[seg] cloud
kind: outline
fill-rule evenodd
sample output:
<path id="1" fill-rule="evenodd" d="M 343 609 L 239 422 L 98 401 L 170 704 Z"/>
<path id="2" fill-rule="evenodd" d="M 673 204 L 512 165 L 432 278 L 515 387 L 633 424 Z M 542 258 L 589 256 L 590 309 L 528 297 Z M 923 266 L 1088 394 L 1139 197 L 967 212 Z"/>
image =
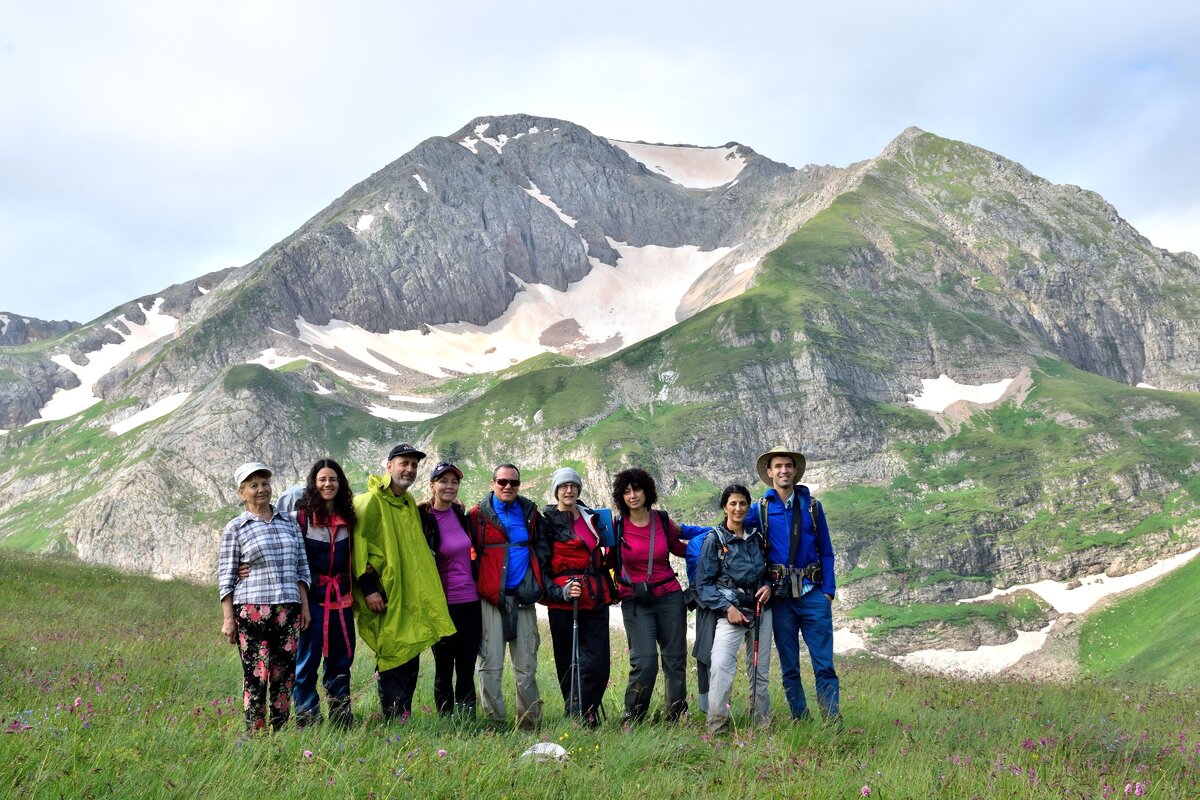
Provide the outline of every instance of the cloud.
<path id="1" fill-rule="evenodd" d="M 794 167 L 813 162 L 841 165 L 873 156 L 909 124 L 991 149 L 1056 182 L 1075 183 L 1100 192 L 1129 220 L 1153 235 L 1193 236 L 1200 164 L 1191 133 L 1200 127 L 1200 65 L 1190 36 L 1200 25 L 1200 9 L 1185 3 L 1050 3 L 864 2 L 839 6 L 774 2 L 548 3 L 318 2 L 212 2 L 190 7 L 125 0 L 101 4 L 77 1 L 10 8 L 0 40 L 0 72 L 23 79 L 0 82 L 6 124 L 0 127 L 0 273 L 30 276 L 4 295 L 8 310 L 45 317 L 91 318 L 114 305 L 223 266 L 250 261 L 348 188 L 430 136 L 451 133 L 476 115 L 525 112 L 568 119 L 610 137 L 717 145 L 735 139 Z M 86 294 L 67 296 L 61 289 L 101 273 L 106 279 Z"/>

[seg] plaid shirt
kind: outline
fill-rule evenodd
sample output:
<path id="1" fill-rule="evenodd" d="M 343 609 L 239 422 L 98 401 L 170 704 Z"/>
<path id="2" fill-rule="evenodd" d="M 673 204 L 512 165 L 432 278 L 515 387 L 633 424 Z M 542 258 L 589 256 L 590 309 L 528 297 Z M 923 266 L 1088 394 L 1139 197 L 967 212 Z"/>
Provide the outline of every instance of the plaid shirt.
<path id="1" fill-rule="evenodd" d="M 298 582 L 311 586 L 311 577 L 306 553 L 299 526 L 291 516 L 278 511 L 272 506 L 273 518 L 268 522 L 247 511 L 229 522 L 222 533 L 219 552 L 218 580 L 221 600 L 233 593 L 233 603 L 283 604 L 300 602 Z M 250 576 L 239 581 L 237 573 L 240 562 L 247 562 L 250 567 Z"/>

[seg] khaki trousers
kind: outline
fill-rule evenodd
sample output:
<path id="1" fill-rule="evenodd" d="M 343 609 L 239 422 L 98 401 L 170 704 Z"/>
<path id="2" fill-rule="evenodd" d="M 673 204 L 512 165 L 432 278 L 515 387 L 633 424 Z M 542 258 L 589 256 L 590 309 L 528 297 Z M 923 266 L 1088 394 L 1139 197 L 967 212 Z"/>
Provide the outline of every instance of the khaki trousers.
<path id="1" fill-rule="evenodd" d="M 517 638 L 511 642 L 504 641 L 502 615 L 499 609 L 485 600 L 481 600 L 482 631 L 477 669 L 480 691 L 480 701 L 485 717 L 497 721 L 505 721 L 507 717 L 502 691 L 502 678 L 506 643 L 508 644 L 516 686 L 516 723 L 523 727 L 534 727 L 539 723 L 542 713 L 542 702 L 536 681 L 537 653 L 540 643 L 535 607 L 520 608 L 517 612 Z"/>

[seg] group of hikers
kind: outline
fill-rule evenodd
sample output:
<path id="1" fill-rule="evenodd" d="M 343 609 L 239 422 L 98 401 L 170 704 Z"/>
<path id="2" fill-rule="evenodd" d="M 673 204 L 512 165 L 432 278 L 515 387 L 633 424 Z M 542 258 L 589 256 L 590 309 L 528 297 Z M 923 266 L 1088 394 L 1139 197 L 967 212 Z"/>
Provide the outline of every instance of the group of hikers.
<path id="1" fill-rule="evenodd" d="M 813 665 L 818 705 L 825 720 L 840 725 L 838 678 L 833 663 L 834 555 L 822 506 L 801 483 L 806 457 L 782 447 L 760 455 L 755 470 L 769 488 L 757 501 L 745 485 L 730 484 L 719 497 L 724 519 L 714 526 L 681 525 L 657 508 L 657 483 L 643 468 L 624 468 L 612 478 L 612 512 L 582 503 L 583 479 L 571 466 L 554 471 L 549 489 L 553 502 L 541 509 L 521 494 L 520 470 L 510 462 L 494 467 L 489 494 L 469 509 L 458 499 L 462 471 L 452 463 L 438 462 L 429 476 L 429 499 L 419 503 L 411 491 L 424 453 L 407 443 L 390 449 L 384 475 L 370 475 L 366 493 L 353 495 L 341 465 L 328 458 L 312 464 L 305 486 L 272 503 L 271 468 L 252 461 L 235 470 L 235 485 L 246 510 L 227 524 L 220 541 L 218 579 L 223 612 L 222 636 L 239 648 L 243 669 L 246 724 L 251 731 L 286 724 L 293 698 L 299 726 L 322 720 L 317 684 L 321 662 L 330 722 L 351 724 L 350 672 L 357 635 L 374 651 L 383 720 L 408 718 L 417 684 L 420 654 L 432 646 L 435 667 L 433 693 L 438 714 L 475 717 L 478 704 L 487 719 L 508 723 L 502 680 L 507 647 L 515 680 L 515 723 L 520 728 L 537 728 L 543 706 L 536 678 L 540 641 L 536 605 L 546 606 L 556 672 L 567 715 L 590 727 L 601 725 L 610 673 L 610 607 L 619 603 L 628 643 L 630 667 L 622 721 L 633 724 L 647 718 L 661 659 L 665 692 L 664 719 L 673 721 L 686 713 L 687 610 L 697 610 L 693 654 L 698 664 L 698 704 L 712 733 L 728 728 L 738 653 L 745 648 L 752 723 L 765 726 L 770 714 L 768 675 L 774 641 L 792 720 L 811 719 L 798 665 L 802 636 Z M 686 559 L 688 590 L 682 587 L 668 557 L 672 554 Z"/>

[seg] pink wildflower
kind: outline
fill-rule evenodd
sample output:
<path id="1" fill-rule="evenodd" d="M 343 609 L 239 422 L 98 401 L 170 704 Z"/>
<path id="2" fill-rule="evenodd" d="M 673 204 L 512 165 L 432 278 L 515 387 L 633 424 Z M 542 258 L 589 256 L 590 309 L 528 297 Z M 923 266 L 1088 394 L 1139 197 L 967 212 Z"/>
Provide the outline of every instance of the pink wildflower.
<path id="1" fill-rule="evenodd" d="M 438 749 L 437 753 L 439 757 L 445 757 L 449 754 L 448 753 L 445 749 Z"/>
<path id="2" fill-rule="evenodd" d="M 869 785 L 863 785 L 860 790 L 860 796 L 865 797 L 869 797 L 872 795 L 872 791 Z"/>
<path id="3" fill-rule="evenodd" d="M 305 750 L 301 753 L 305 758 L 310 759 L 313 757 L 313 752 L 310 750 Z"/>

